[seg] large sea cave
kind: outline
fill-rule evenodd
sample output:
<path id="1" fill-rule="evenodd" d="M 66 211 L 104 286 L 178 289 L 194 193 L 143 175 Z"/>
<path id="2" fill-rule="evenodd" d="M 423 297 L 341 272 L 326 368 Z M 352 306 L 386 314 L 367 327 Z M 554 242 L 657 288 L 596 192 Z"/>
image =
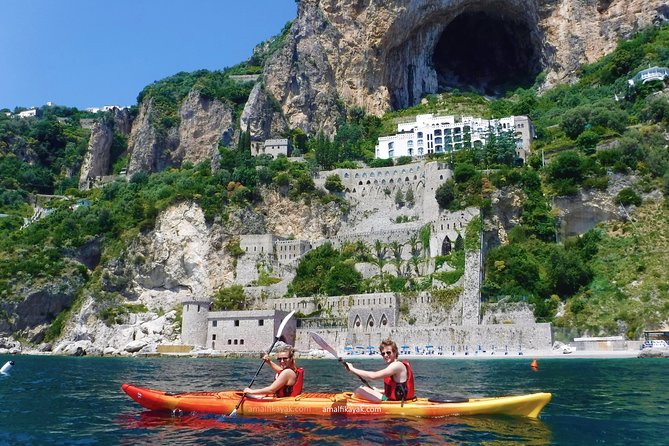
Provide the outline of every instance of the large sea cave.
<path id="1" fill-rule="evenodd" d="M 530 30 L 525 23 L 507 20 L 502 20 L 484 12 L 472 12 L 459 15 L 445 27 L 434 49 L 432 61 L 436 71 L 439 91 L 455 88 L 466 90 L 473 90 L 486 95 L 499 95 L 509 88 L 531 84 L 541 69 L 539 50 L 533 43 Z"/>

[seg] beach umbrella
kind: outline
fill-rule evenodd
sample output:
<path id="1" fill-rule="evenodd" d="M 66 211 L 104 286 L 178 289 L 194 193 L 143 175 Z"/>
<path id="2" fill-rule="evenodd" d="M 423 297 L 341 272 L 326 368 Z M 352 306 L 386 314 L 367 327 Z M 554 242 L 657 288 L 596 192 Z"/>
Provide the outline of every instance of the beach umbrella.
<path id="1" fill-rule="evenodd" d="M 410 349 L 410 346 L 406 345 L 404 345 L 399 348 L 403 349 Z"/>
<path id="2" fill-rule="evenodd" d="M 367 349 L 372 350 L 376 349 L 375 348 L 374 346 L 369 345 L 367 348 Z"/>
<path id="3" fill-rule="evenodd" d="M 364 349 L 365 347 L 361 345 L 358 345 L 354 348 L 359 349 Z"/>
<path id="4" fill-rule="evenodd" d="M 348 345 L 347 344 L 344 348 L 344 350 L 352 350 L 353 348 L 352 346 Z"/>
<path id="5" fill-rule="evenodd" d="M 427 345 L 424 347 L 429 349 L 433 348 L 433 345 Z"/>

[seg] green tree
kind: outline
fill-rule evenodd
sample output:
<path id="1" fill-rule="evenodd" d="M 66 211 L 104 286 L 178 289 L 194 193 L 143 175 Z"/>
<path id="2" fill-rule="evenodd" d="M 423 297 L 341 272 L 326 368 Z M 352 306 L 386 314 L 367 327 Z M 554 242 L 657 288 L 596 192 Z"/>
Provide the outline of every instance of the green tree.
<path id="1" fill-rule="evenodd" d="M 455 182 L 450 179 L 438 187 L 435 193 L 435 197 L 441 209 L 448 209 L 451 205 L 455 199 L 456 195 L 456 191 Z"/>
<path id="2" fill-rule="evenodd" d="M 360 286 L 362 281 L 362 277 L 360 273 L 356 271 L 353 265 L 345 262 L 339 262 L 334 265 L 327 273 L 324 280 L 321 291 L 325 294 L 331 296 L 356 294 L 361 292 Z"/>
<path id="3" fill-rule="evenodd" d="M 243 310 L 245 307 L 245 297 L 243 287 L 242 285 L 232 285 L 234 286 L 219 289 L 214 297 L 212 304 L 212 311 L 234 311 Z"/>
<path id="4" fill-rule="evenodd" d="M 336 174 L 327 176 L 325 182 L 324 187 L 329 191 L 333 193 L 342 192 L 344 189 L 340 176 Z"/>
<path id="5" fill-rule="evenodd" d="M 322 169 L 327 170 L 331 170 L 339 160 L 339 153 L 336 145 L 331 142 L 322 132 L 319 132 L 316 138 L 311 141 L 310 146 L 311 150 L 315 153 L 315 157 L 317 164 L 321 166 Z"/>
<path id="6" fill-rule="evenodd" d="M 404 195 L 400 189 L 398 189 L 395 196 L 395 204 L 399 207 L 403 207 L 405 203 L 404 200 Z"/>

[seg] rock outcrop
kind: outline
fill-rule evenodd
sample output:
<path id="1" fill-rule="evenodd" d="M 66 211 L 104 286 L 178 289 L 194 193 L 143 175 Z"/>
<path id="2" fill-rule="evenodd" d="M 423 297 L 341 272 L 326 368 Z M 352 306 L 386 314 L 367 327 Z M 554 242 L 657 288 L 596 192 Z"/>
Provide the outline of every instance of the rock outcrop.
<path id="1" fill-rule="evenodd" d="M 219 142 L 230 145 L 234 134 L 234 110 L 230 104 L 201 96 L 198 91 L 192 90 L 180 106 L 179 112 L 180 122 L 178 127 L 166 127 L 158 123 L 157 112 L 153 99 L 148 99 L 140 104 L 139 114 L 132 129 L 128 150 L 131 155 L 127 175 L 132 175 L 138 172 L 156 172 L 170 166 L 179 167 L 184 162 L 198 163 L 205 160 L 211 160 L 213 169 L 217 166 L 218 148 Z"/>
<path id="2" fill-rule="evenodd" d="M 240 119 L 241 129 L 249 132 L 252 136 L 253 140 L 262 141 L 276 137 L 288 126 L 282 114 L 281 110 L 263 88 L 261 83 L 257 83 L 252 90 L 250 94 Z"/>
<path id="3" fill-rule="evenodd" d="M 423 95 L 452 87 L 468 86 L 487 94 L 499 93 L 507 81 L 530 81 L 540 72 L 546 72 L 545 86 L 574 80 L 578 65 L 595 61 L 615 48 L 619 39 L 628 37 L 640 28 L 669 20 L 669 8 L 664 0 L 601 0 L 597 1 L 565 0 L 413 0 L 300 0 L 296 18 L 281 50 L 268 61 L 263 74 L 266 92 L 278 100 L 290 127 L 299 127 L 311 134 L 321 129 L 332 132 L 344 106 L 361 106 L 370 113 L 379 115 L 391 108 L 404 108 L 416 104 Z M 268 123 L 250 123 L 251 128 L 261 128 Z M 249 109 L 246 114 L 260 118 L 260 114 Z"/>
<path id="4" fill-rule="evenodd" d="M 127 173 L 130 177 L 139 172 L 152 172 L 162 170 L 169 165 L 170 155 L 178 146 L 178 133 L 176 128 L 166 128 L 158 127 L 155 121 L 157 112 L 153 100 L 141 102 L 138 115 L 134 122 L 128 144 L 128 150 L 130 157 Z"/>
<path id="5" fill-rule="evenodd" d="M 132 120 L 128 109 L 117 109 L 115 108 L 104 118 L 96 120 L 89 124 L 91 135 L 89 139 L 88 148 L 83 161 L 79 177 L 79 189 L 84 190 L 89 189 L 95 179 L 103 176 L 110 175 L 111 165 L 111 149 L 115 131 L 126 136 L 130 134 L 132 124 Z"/>
<path id="6" fill-rule="evenodd" d="M 96 121 L 92 128 L 87 151 L 81 169 L 79 179 L 79 188 L 82 190 L 89 190 L 91 181 L 96 177 L 108 175 L 110 167 L 110 150 L 113 139 L 113 128 L 104 121 Z"/>
<path id="7" fill-rule="evenodd" d="M 212 160 L 212 167 L 217 165 L 219 141 L 226 145 L 230 145 L 232 141 L 234 132 L 234 110 L 230 104 L 202 97 L 197 91 L 191 91 L 180 108 L 179 144 L 170 161 L 177 166 L 184 162 L 190 162 L 194 164 L 207 159 Z"/>
<path id="8" fill-rule="evenodd" d="M 339 232 L 342 224 L 342 212 L 334 202 L 325 205 L 313 202 L 309 206 L 302 201 L 296 202 L 291 200 L 274 191 L 267 191 L 264 195 L 264 211 L 267 215 L 266 224 L 268 232 L 283 237 L 291 237 L 304 240 L 317 240 L 334 236 Z"/>

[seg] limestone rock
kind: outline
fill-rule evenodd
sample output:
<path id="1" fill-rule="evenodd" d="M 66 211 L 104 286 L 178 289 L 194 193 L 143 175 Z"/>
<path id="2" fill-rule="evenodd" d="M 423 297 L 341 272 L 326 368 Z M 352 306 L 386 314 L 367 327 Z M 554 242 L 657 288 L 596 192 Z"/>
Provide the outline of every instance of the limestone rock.
<path id="1" fill-rule="evenodd" d="M 205 160 L 211 160 L 213 169 L 217 166 L 219 141 L 230 145 L 234 132 L 234 110 L 231 104 L 201 96 L 198 91 L 192 90 L 181 105 L 179 111 L 180 123 L 178 127 L 165 128 L 157 124 L 156 110 L 152 98 L 141 103 L 139 113 L 133 125 L 129 141 L 128 150 L 131 155 L 127 175 L 132 175 L 140 171 L 151 172 L 159 171 L 169 166 L 180 167 L 184 161 L 196 164 Z"/>
<path id="2" fill-rule="evenodd" d="M 158 219 L 155 230 L 150 236 L 139 241 L 133 250 L 144 259 L 135 266 L 136 270 L 130 272 L 138 292 L 145 296 L 139 298 L 151 308 L 157 307 L 144 301 L 152 296 L 151 300 L 164 300 L 162 308 L 170 308 L 180 300 L 174 298 L 178 294 L 191 294 L 197 296 L 211 296 L 226 280 L 225 270 L 232 274 L 231 258 L 221 249 L 216 249 L 215 246 L 225 246 L 219 238 L 220 234 L 212 233 L 204 220 L 204 215 L 200 207 L 192 203 L 181 203 L 164 212 Z M 158 298 L 161 293 L 165 298 Z"/>
<path id="3" fill-rule="evenodd" d="M 123 350 L 130 353 L 134 353 L 138 352 L 144 348 L 147 344 L 148 343 L 144 340 L 137 340 L 129 343 L 125 346 Z"/>
<path id="4" fill-rule="evenodd" d="M 263 87 L 262 83 L 257 83 L 252 90 L 246 103 L 240 119 L 241 129 L 250 132 L 254 140 L 261 141 L 275 137 L 289 127 L 280 110 L 277 110 L 268 94 Z"/>
<path id="5" fill-rule="evenodd" d="M 94 178 L 99 176 L 108 175 L 110 168 L 110 150 L 113 139 L 113 128 L 104 121 L 100 120 L 95 122 L 92 128 L 87 151 L 80 171 L 79 188 L 86 191 L 90 186 L 90 181 Z"/>
<path id="6" fill-rule="evenodd" d="M 266 220 L 267 232 L 284 237 L 291 237 L 304 240 L 317 240 L 330 237 L 338 233 L 342 225 L 342 213 L 335 203 L 330 203 L 326 205 L 313 201 L 309 204 L 302 201 L 293 201 L 275 191 L 268 190 L 263 193 L 264 199 L 263 209 L 267 216 Z"/>
<path id="7" fill-rule="evenodd" d="M 189 94 L 180 108 L 179 144 L 171 160 L 172 164 L 180 165 L 184 162 L 190 162 L 196 164 L 206 159 L 218 160 L 218 146 L 221 141 L 226 145 L 231 145 L 234 131 L 234 110 L 230 104 L 201 96 L 198 91 L 193 90 Z"/>
<path id="8" fill-rule="evenodd" d="M 114 108 L 101 119 L 89 120 L 83 125 L 91 130 L 88 146 L 80 172 L 79 189 L 84 190 L 89 189 L 96 177 L 106 176 L 111 174 L 110 153 L 115 131 L 123 135 L 129 135 L 132 127 L 132 119 L 130 111 L 127 108 L 121 109 Z"/>
<path id="9" fill-rule="evenodd" d="M 425 94 L 434 93 L 448 87 L 471 86 L 486 94 L 495 94 L 504 81 L 525 77 L 530 79 L 541 71 L 546 71 L 545 86 L 574 79 L 580 64 L 593 62 L 613 50 L 618 41 L 651 24 L 669 20 L 669 8 L 664 0 L 606 0 L 594 1 L 568 0 L 514 0 L 502 2 L 489 0 L 365 0 L 301 0 L 298 4 L 298 12 L 282 48 L 266 64 L 263 75 L 265 90 L 278 101 L 290 127 L 298 127 L 311 134 L 321 129 L 332 132 L 344 106 L 359 106 L 376 116 L 391 108 L 403 108 L 417 104 Z M 266 116 L 248 109 L 250 128 L 264 128 Z M 262 103 L 249 106 L 260 110 Z"/>
<path id="10" fill-rule="evenodd" d="M 139 113 L 133 124 L 128 144 L 128 150 L 130 157 L 127 173 L 129 177 L 141 171 L 148 172 L 159 171 L 170 165 L 169 154 L 178 148 L 178 140 L 177 129 L 173 128 L 167 129 L 157 127 L 154 121 L 156 112 L 153 99 L 140 103 Z"/>

